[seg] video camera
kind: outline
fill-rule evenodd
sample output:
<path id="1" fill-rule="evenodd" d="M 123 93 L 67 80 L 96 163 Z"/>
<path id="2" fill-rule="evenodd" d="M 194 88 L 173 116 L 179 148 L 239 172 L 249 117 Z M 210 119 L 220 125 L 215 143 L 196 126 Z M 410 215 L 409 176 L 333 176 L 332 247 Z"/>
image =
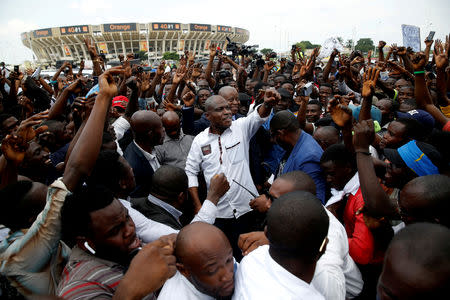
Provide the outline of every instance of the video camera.
<path id="1" fill-rule="evenodd" d="M 253 45 L 249 46 L 243 45 L 239 46 L 236 42 L 231 42 L 231 41 L 228 36 L 226 38 L 228 42 L 226 49 L 227 52 L 231 52 L 232 53 L 232 57 L 239 56 L 237 55 L 247 56 L 255 54 L 257 51 L 256 49 L 260 46 L 256 45 Z"/>

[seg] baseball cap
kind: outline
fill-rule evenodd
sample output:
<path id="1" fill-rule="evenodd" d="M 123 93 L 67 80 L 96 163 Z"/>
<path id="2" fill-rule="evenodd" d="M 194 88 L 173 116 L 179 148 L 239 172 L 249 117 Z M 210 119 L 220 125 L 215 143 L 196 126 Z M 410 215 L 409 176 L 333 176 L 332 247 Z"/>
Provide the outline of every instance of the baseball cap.
<path id="1" fill-rule="evenodd" d="M 414 119 L 420 123 L 424 126 L 427 132 L 429 132 L 434 128 L 435 122 L 434 118 L 427 112 L 423 110 L 419 109 L 415 109 L 409 111 L 405 113 L 401 112 L 397 112 L 397 117 L 400 118 Z"/>
<path id="2" fill-rule="evenodd" d="M 129 101 L 127 97 L 120 95 L 115 97 L 112 100 L 112 107 L 120 107 L 124 109 L 126 109 L 128 102 Z"/>
<path id="3" fill-rule="evenodd" d="M 409 168 L 419 176 L 422 176 L 435 174 L 439 174 L 439 169 L 443 164 L 443 158 L 439 151 L 433 145 L 413 140 L 397 149 L 386 148 L 383 152 L 386 158 L 395 165 Z"/>

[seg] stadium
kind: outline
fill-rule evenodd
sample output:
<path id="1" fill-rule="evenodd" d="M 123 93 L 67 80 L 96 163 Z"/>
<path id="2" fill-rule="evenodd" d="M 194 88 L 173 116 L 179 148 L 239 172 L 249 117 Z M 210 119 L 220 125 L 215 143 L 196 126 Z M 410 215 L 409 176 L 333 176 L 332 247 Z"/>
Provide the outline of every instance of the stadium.
<path id="1" fill-rule="evenodd" d="M 99 53 L 105 54 L 107 59 L 116 59 L 119 54 L 136 53 L 143 51 L 148 52 L 148 59 L 152 61 L 161 58 L 165 52 L 178 52 L 186 50 L 195 51 L 199 54 L 207 54 L 210 43 L 215 43 L 223 50 L 227 45 L 227 37 L 233 42 L 240 44 L 247 42 L 249 38 L 249 31 L 241 28 L 221 25 L 169 23 L 117 23 L 113 24 L 87 25 L 79 25 L 39 29 L 21 34 L 22 43 L 33 51 L 39 64 L 54 64 L 58 61 L 69 61 L 78 62 L 84 59 L 89 59 L 89 53 L 82 39 L 89 37 L 95 41 Z"/>

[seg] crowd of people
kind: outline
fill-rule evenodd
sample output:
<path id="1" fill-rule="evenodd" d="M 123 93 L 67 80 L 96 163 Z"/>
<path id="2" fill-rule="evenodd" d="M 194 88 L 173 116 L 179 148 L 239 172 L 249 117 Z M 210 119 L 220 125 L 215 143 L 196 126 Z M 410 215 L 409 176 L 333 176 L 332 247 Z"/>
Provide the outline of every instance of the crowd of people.
<path id="1" fill-rule="evenodd" d="M 376 54 L 353 51 L 348 56 L 335 49 L 326 62 L 319 59 L 319 47 L 308 56 L 294 46 L 289 57 L 277 59 L 273 52 L 261 58 L 253 53 L 234 52 L 230 56 L 211 44 L 208 63 L 202 64 L 194 53 L 187 50 L 176 65 L 169 66 L 163 61 L 152 71 L 131 63 L 135 55 L 119 56 L 120 66 L 109 68 L 93 42 L 85 41 L 93 65 L 92 76 L 83 76 L 84 61 L 76 74 L 70 63 L 64 63 L 51 79 L 40 75 L 39 70 L 8 70 L 2 63 L 0 81 L 0 203 L 0 298 L 79 299 L 384 299 L 445 299 L 450 292 L 450 100 L 450 35 L 444 41 L 425 40 L 426 51 L 415 53 L 409 48 L 379 42 Z"/>

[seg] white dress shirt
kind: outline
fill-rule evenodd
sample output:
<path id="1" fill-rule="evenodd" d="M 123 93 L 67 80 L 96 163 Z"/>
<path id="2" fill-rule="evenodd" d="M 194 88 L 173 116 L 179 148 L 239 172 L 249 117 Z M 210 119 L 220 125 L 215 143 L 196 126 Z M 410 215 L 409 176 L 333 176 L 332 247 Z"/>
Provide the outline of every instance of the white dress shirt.
<path id="1" fill-rule="evenodd" d="M 218 218 L 229 218 L 238 217 L 250 211 L 249 201 L 254 198 L 250 193 L 235 183 L 234 180 L 244 186 L 255 195 L 259 195 L 251 177 L 249 166 L 249 141 L 259 128 L 268 118 L 261 118 L 256 108 L 253 113 L 246 117 L 233 121 L 231 126 L 220 135 L 211 133 L 209 127 L 197 135 L 192 144 L 187 160 L 185 170 L 189 180 L 189 187 L 198 187 L 198 181 L 197 176 L 201 170 L 203 171 L 208 190 L 211 178 L 217 174 L 224 173 L 230 185 L 230 190 L 218 201 Z"/>
<path id="2" fill-rule="evenodd" d="M 152 220 L 147 218 L 143 214 L 131 207 L 131 202 L 121 199 L 120 201 L 128 211 L 129 215 L 135 224 L 136 232 L 137 236 L 145 243 L 149 243 L 156 240 L 162 236 L 174 233 L 178 233 L 178 231 L 166 225 Z"/>
<path id="3" fill-rule="evenodd" d="M 124 135 L 126 131 L 130 128 L 130 124 L 127 119 L 122 116 L 121 116 L 113 122 L 112 126 L 114 129 L 116 137 L 116 140 L 115 140 L 117 147 L 117 152 L 121 155 L 123 155 L 123 151 L 120 147 L 120 146 L 118 142 Z"/>
<path id="4" fill-rule="evenodd" d="M 131 204 L 128 200 L 119 199 L 120 201 L 128 211 L 131 218 L 135 224 L 136 232 L 137 236 L 145 243 L 149 243 L 156 240 L 162 236 L 174 233 L 180 232 L 166 225 L 152 220 L 146 217 L 136 209 L 132 208 Z M 215 221 L 217 213 L 217 208 L 210 200 L 205 200 L 200 210 L 191 222 L 203 222 L 213 224 Z"/>
<path id="5" fill-rule="evenodd" d="M 303 300 L 324 300 L 323 296 L 311 285 L 295 276 L 273 260 L 269 253 L 269 246 L 265 245 L 259 247 L 243 258 L 237 270 L 235 277 L 235 290 L 232 300 L 275 299 L 292 300 L 296 299 Z"/>
<path id="6" fill-rule="evenodd" d="M 138 149 L 142 152 L 144 156 L 148 161 L 154 172 L 158 169 L 160 168 L 160 164 L 155 154 L 149 153 L 143 149 L 133 140 L 133 142 Z"/>
<path id="7" fill-rule="evenodd" d="M 200 210 L 194 217 L 191 223 L 196 222 L 204 222 L 210 224 L 214 224 L 215 220 L 217 216 L 217 210 L 218 212 L 217 206 L 213 204 L 209 199 L 205 199 Z M 150 194 L 147 199 L 154 204 L 159 206 L 171 214 L 175 219 L 179 221 L 179 219 L 182 214 L 183 213 L 171 205 L 157 198 Z"/>
<path id="8" fill-rule="evenodd" d="M 361 274 L 358 268 L 349 254 L 348 238 L 344 227 L 331 212 L 325 209 L 329 217 L 328 242 L 325 252 L 318 261 L 316 267 L 313 279 L 311 283 L 327 300 L 340 300 L 351 299 L 359 295 L 363 287 L 363 282 Z"/>
<path id="9" fill-rule="evenodd" d="M 214 298 L 199 291 L 192 284 L 187 278 L 177 271 L 175 275 L 171 278 L 166 281 L 158 297 L 158 300 L 214 300 Z"/>

